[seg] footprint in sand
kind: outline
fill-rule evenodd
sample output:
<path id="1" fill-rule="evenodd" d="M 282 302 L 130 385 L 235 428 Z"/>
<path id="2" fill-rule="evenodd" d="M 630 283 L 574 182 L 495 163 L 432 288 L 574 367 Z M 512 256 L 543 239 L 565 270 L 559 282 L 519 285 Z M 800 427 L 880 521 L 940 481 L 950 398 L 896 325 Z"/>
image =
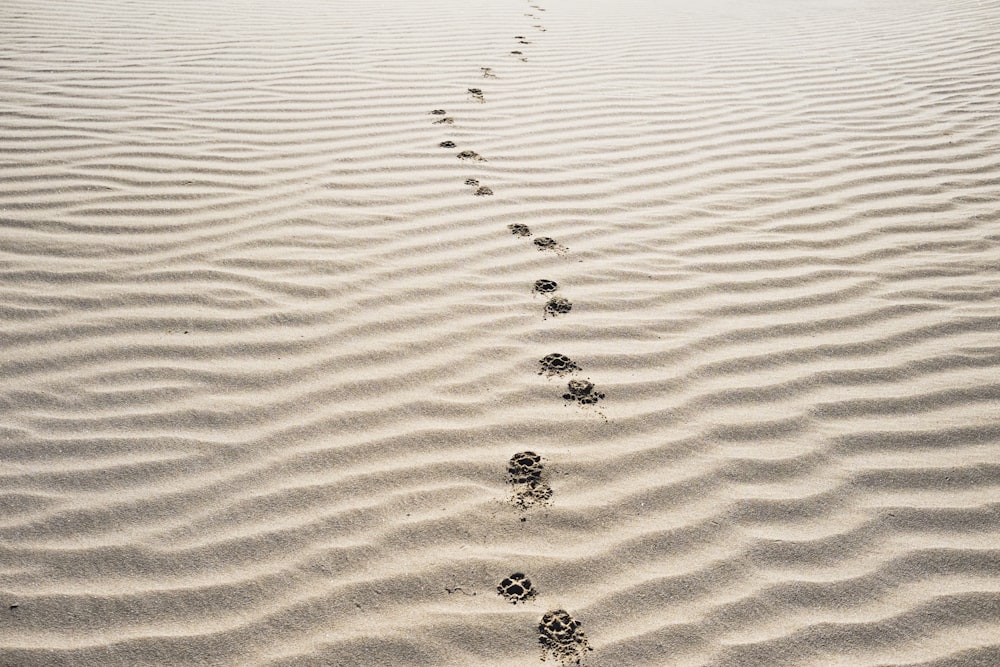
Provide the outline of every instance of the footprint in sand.
<path id="1" fill-rule="evenodd" d="M 533 598 L 537 595 L 537 591 L 533 587 L 532 582 L 522 573 L 517 572 L 512 574 L 501 581 L 497 587 L 498 594 L 513 604 L 527 601 Z"/>
<path id="2" fill-rule="evenodd" d="M 475 196 L 490 196 L 494 194 L 491 188 L 487 186 L 481 186 L 478 179 L 470 178 L 471 179 L 466 179 L 465 184 L 476 188 L 474 192 Z"/>
<path id="3" fill-rule="evenodd" d="M 594 385 L 590 380 L 580 379 L 573 379 L 568 382 L 567 388 L 567 392 L 563 394 L 564 400 L 571 401 L 575 401 L 581 405 L 592 405 L 597 403 L 606 397 L 604 393 L 595 391 Z"/>
<path id="4" fill-rule="evenodd" d="M 514 55 L 518 56 L 520 61 L 523 62 L 527 62 L 528 60 L 527 58 L 523 56 L 523 52 L 521 51 L 516 50 L 509 52 L 513 55 Z"/>
<path id="5" fill-rule="evenodd" d="M 546 318 L 548 316 L 556 316 L 570 312 L 572 308 L 572 303 L 564 297 L 554 297 L 546 303 L 544 310 Z"/>
<path id="6" fill-rule="evenodd" d="M 458 159 L 471 160 L 484 162 L 487 160 L 474 151 L 466 150 L 457 154 Z"/>
<path id="7" fill-rule="evenodd" d="M 513 235 L 518 236 L 526 237 L 531 236 L 530 228 L 526 225 L 521 223 L 514 223 L 507 226 Z"/>
<path id="8" fill-rule="evenodd" d="M 490 67 L 481 67 L 483 78 L 497 78 L 495 74 Z"/>
<path id="9" fill-rule="evenodd" d="M 563 376 L 573 372 L 581 370 L 581 368 L 567 356 L 559 353 L 551 353 L 539 360 L 540 368 L 538 374 L 550 377 L 555 376 Z"/>
<path id="10" fill-rule="evenodd" d="M 540 294 L 549 294 L 554 292 L 558 289 L 558 285 L 555 281 L 547 279 L 540 279 L 535 281 L 533 287 L 533 291 Z"/>
<path id="11" fill-rule="evenodd" d="M 428 113 L 431 115 L 440 115 L 442 116 L 447 114 L 446 110 L 440 109 L 435 109 Z"/>
<path id="12" fill-rule="evenodd" d="M 514 487 L 514 494 L 511 500 L 516 507 L 525 510 L 536 505 L 545 504 L 552 498 L 553 493 L 551 487 L 543 480 L 543 466 L 540 455 L 530 451 L 516 453 L 508 462 L 508 483 Z"/>
<path id="13" fill-rule="evenodd" d="M 451 141 L 445 141 L 438 144 L 443 148 L 452 148 L 457 147 L 455 143 Z"/>
<path id="14" fill-rule="evenodd" d="M 528 44 L 532 43 L 524 38 L 526 37 L 518 35 L 520 36 L 516 36 L 513 38 L 519 42 L 517 43 L 524 44 Z"/>
<path id="15" fill-rule="evenodd" d="M 539 641 L 542 646 L 542 660 L 551 657 L 563 665 L 579 664 L 586 652 L 592 650 L 589 646 L 588 641 L 581 628 L 580 622 L 574 619 L 567 611 L 560 609 L 545 613 L 538 626 L 539 636 Z"/>
<path id="16" fill-rule="evenodd" d="M 550 237 L 538 237 L 533 242 L 536 247 L 541 251 L 552 251 L 558 254 L 563 254 L 568 251 L 567 247 L 560 244 Z"/>
<path id="17" fill-rule="evenodd" d="M 444 117 L 437 120 L 432 123 L 435 124 L 444 124 L 453 125 L 455 120 L 451 117 Z"/>
<path id="18" fill-rule="evenodd" d="M 469 88 L 468 91 L 472 98 L 481 103 L 485 102 L 484 95 L 482 90 L 478 88 Z"/>

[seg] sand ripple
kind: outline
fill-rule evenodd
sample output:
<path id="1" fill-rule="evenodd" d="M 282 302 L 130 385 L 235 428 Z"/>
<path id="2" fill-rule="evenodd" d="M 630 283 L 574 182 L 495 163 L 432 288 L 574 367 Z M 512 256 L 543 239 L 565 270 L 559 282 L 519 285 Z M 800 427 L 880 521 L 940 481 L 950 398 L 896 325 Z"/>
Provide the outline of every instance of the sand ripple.
<path id="1" fill-rule="evenodd" d="M 1000 244 L 997 2 L 686 3 L 438 0 L 418 3 L 45 2 L 0 3 L 0 342 L 0 665 L 523 665 L 538 662 L 537 620 L 549 609 L 568 609 L 586 631 L 591 665 L 958 667 L 1000 665 L 999 279 Z M 527 448 L 543 456 L 552 501 L 523 511 L 509 502 L 506 461 Z M 594 407 L 563 401 L 567 379 L 537 374 L 538 359 L 552 352 L 568 354 L 607 397 Z M 530 575 L 538 596 L 514 606 L 496 594 L 497 583 L 515 571 Z M 554 279 L 573 310 L 547 319 L 535 280 Z M 507 231 L 512 222 L 559 243 L 553 253 Z"/>

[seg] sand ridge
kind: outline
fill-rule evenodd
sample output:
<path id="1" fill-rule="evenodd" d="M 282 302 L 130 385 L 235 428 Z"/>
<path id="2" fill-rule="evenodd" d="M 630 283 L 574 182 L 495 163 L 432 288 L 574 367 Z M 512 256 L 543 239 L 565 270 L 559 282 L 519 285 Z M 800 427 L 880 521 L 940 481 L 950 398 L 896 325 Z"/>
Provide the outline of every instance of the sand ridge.
<path id="1" fill-rule="evenodd" d="M 525 665 L 529 664 L 872 667 L 994 665 L 1000 662 L 998 384 L 1000 318 L 996 32 L 1000 3 L 975 1 L 695 2 L 525 0 L 299 3 L 10 2 L 0 3 L 0 272 L 0 665 Z"/>

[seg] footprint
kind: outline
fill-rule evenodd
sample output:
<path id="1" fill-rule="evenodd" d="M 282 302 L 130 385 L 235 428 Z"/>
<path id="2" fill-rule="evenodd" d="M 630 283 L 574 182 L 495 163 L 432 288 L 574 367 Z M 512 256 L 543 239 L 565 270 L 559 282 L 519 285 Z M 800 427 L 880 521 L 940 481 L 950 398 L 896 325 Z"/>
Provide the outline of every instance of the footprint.
<path id="1" fill-rule="evenodd" d="M 504 578 L 497 587 L 498 594 L 513 604 L 524 602 L 533 598 L 537 595 L 537 591 L 533 587 L 532 582 L 521 572 L 511 574 L 509 577 Z"/>
<path id="2" fill-rule="evenodd" d="M 563 394 L 563 398 L 568 401 L 575 401 L 582 405 L 592 405 L 605 398 L 605 393 L 595 391 L 594 385 L 591 381 L 583 379 L 573 379 L 568 382 L 567 389 L 567 393 Z"/>
<path id="3" fill-rule="evenodd" d="M 514 494 L 511 500 L 514 505 L 522 510 L 526 510 L 536 505 L 545 504 L 552 498 L 553 492 L 551 488 L 543 479 L 543 467 L 540 456 L 533 452 L 527 451 L 515 454 L 508 463 L 508 483 L 514 487 Z"/>
<path id="4" fill-rule="evenodd" d="M 454 119 L 450 117 L 445 117 L 440 119 L 433 122 L 433 124 L 446 124 L 450 125 L 454 124 Z"/>
<path id="5" fill-rule="evenodd" d="M 570 312 L 572 308 L 572 303 L 567 299 L 563 297 L 554 297 L 546 303 L 544 311 L 546 315 L 556 316 Z"/>
<path id="6" fill-rule="evenodd" d="M 550 237 L 538 237 L 533 242 L 540 251 L 550 250 L 558 254 L 562 254 L 568 251 L 567 247 L 560 244 Z"/>
<path id="7" fill-rule="evenodd" d="M 539 375 L 543 374 L 549 377 L 554 376 L 563 376 L 582 369 L 567 356 L 559 353 L 551 353 L 539 360 L 540 366 Z"/>
<path id="8" fill-rule="evenodd" d="M 465 180 L 465 184 L 471 186 L 478 186 L 480 182 L 476 179 L 472 178 Z"/>
<path id="9" fill-rule="evenodd" d="M 543 468 L 540 455 L 530 451 L 516 453 L 510 460 L 508 464 L 508 482 L 512 484 L 526 484 L 536 481 L 540 481 Z"/>
<path id="10" fill-rule="evenodd" d="M 540 279 L 535 281 L 533 288 L 533 291 L 540 294 L 548 294 L 557 291 L 558 285 L 555 281 L 547 279 Z"/>
<path id="11" fill-rule="evenodd" d="M 497 78 L 495 74 L 490 67 L 481 67 L 483 78 Z"/>
<path id="12" fill-rule="evenodd" d="M 580 626 L 580 622 L 574 619 L 567 611 L 560 609 L 545 613 L 538 626 L 539 634 L 539 641 L 542 646 L 542 660 L 551 657 L 563 665 L 579 664 L 586 652 L 592 650 L 589 646 L 588 641 Z"/>
<path id="13" fill-rule="evenodd" d="M 437 109 L 430 112 L 428 113 L 431 115 L 446 115 L 446 110 L 441 109 Z"/>
<path id="14" fill-rule="evenodd" d="M 523 62 L 527 62 L 528 60 L 527 58 L 523 56 L 523 52 L 514 50 L 516 51 L 514 51 L 509 52 L 513 55 L 514 55 L 518 56 L 520 61 Z"/>
<path id="15" fill-rule="evenodd" d="M 472 160 L 484 162 L 487 160 L 474 151 L 465 150 L 459 153 L 457 157 L 461 159 Z"/>
<path id="16" fill-rule="evenodd" d="M 526 37 L 518 35 L 520 36 L 516 36 L 513 38 L 519 42 L 517 43 L 524 44 L 528 44 L 532 43 L 524 38 Z"/>
<path id="17" fill-rule="evenodd" d="M 513 235 L 520 236 L 524 237 L 531 236 L 530 228 L 526 225 L 521 223 L 514 223 L 507 226 Z"/>
<path id="18" fill-rule="evenodd" d="M 468 91 L 471 96 L 476 100 L 480 102 L 484 102 L 484 95 L 482 90 L 478 88 L 469 88 Z"/>
<path id="19" fill-rule="evenodd" d="M 474 194 L 477 196 L 491 196 L 494 194 L 491 188 L 487 186 L 481 186 L 477 188 Z"/>

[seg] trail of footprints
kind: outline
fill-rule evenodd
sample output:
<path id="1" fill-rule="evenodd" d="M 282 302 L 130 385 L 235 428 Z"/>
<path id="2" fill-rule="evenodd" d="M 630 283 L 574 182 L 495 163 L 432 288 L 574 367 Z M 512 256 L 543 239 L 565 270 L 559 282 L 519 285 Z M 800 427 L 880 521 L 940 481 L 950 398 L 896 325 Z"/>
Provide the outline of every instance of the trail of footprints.
<path id="1" fill-rule="evenodd" d="M 578 620 L 563 608 L 545 612 L 538 624 L 538 639 L 542 651 L 541 660 L 551 659 L 563 665 L 580 664 L 586 652 L 592 650 Z M 548 505 L 553 498 L 553 491 L 547 480 L 543 457 L 532 451 L 522 451 L 513 455 L 507 463 L 507 483 L 512 487 L 511 504 L 521 512 L 520 522 L 525 522 L 528 510 Z M 539 374 L 548 377 L 569 378 L 562 397 L 564 401 L 582 406 L 591 406 L 606 398 L 589 379 L 574 376 L 583 369 L 567 356 L 560 353 L 551 353 L 539 360 Z M 540 594 L 528 576 L 521 572 L 515 572 L 504 578 L 497 585 L 497 594 L 514 605 L 533 600 Z M 571 312 L 573 305 L 569 299 L 556 293 L 560 287 L 554 279 L 542 278 L 533 282 L 532 293 L 548 298 L 543 309 L 543 319 L 565 315 Z M 537 251 L 564 255 L 570 250 L 551 237 L 535 236 L 524 223 L 511 223 L 507 228 L 514 236 L 531 239 Z M 464 183 L 477 196 L 493 196 L 493 190 L 475 178 L 467 178 Z M 528 62 L 521 47 L 532 44 L 522 34 L 513 37 L 519 47 L 511 52 L 520 62 Z M 436 125 L 455 125 L 455 119 L 442 109 L 435 109 L 429 114 L 440 117 L 432 122 Z M 464 161 L 485 162 L 485 158 L 473 150 L 463 149 L 457 153 L 457 158 Z M 482 88 L 471 87 L 466 91 L 471 101 L 486 104 L 486 95 Z M 497 75 L 491 67 L 480 67 L 481 76 L 485 79 L 496 79 Z M 438 145 L 445 149 L 459 148 L 454 141 L 444 140 Z M 538 13 L 546 11 L 537 4 L 530 4 L 531 9 Z M 533 24 L 534 29 L 545 32 L 543 25 Z M 539 20 L 535 13 L 525 13 L 526 17 Z"/>

